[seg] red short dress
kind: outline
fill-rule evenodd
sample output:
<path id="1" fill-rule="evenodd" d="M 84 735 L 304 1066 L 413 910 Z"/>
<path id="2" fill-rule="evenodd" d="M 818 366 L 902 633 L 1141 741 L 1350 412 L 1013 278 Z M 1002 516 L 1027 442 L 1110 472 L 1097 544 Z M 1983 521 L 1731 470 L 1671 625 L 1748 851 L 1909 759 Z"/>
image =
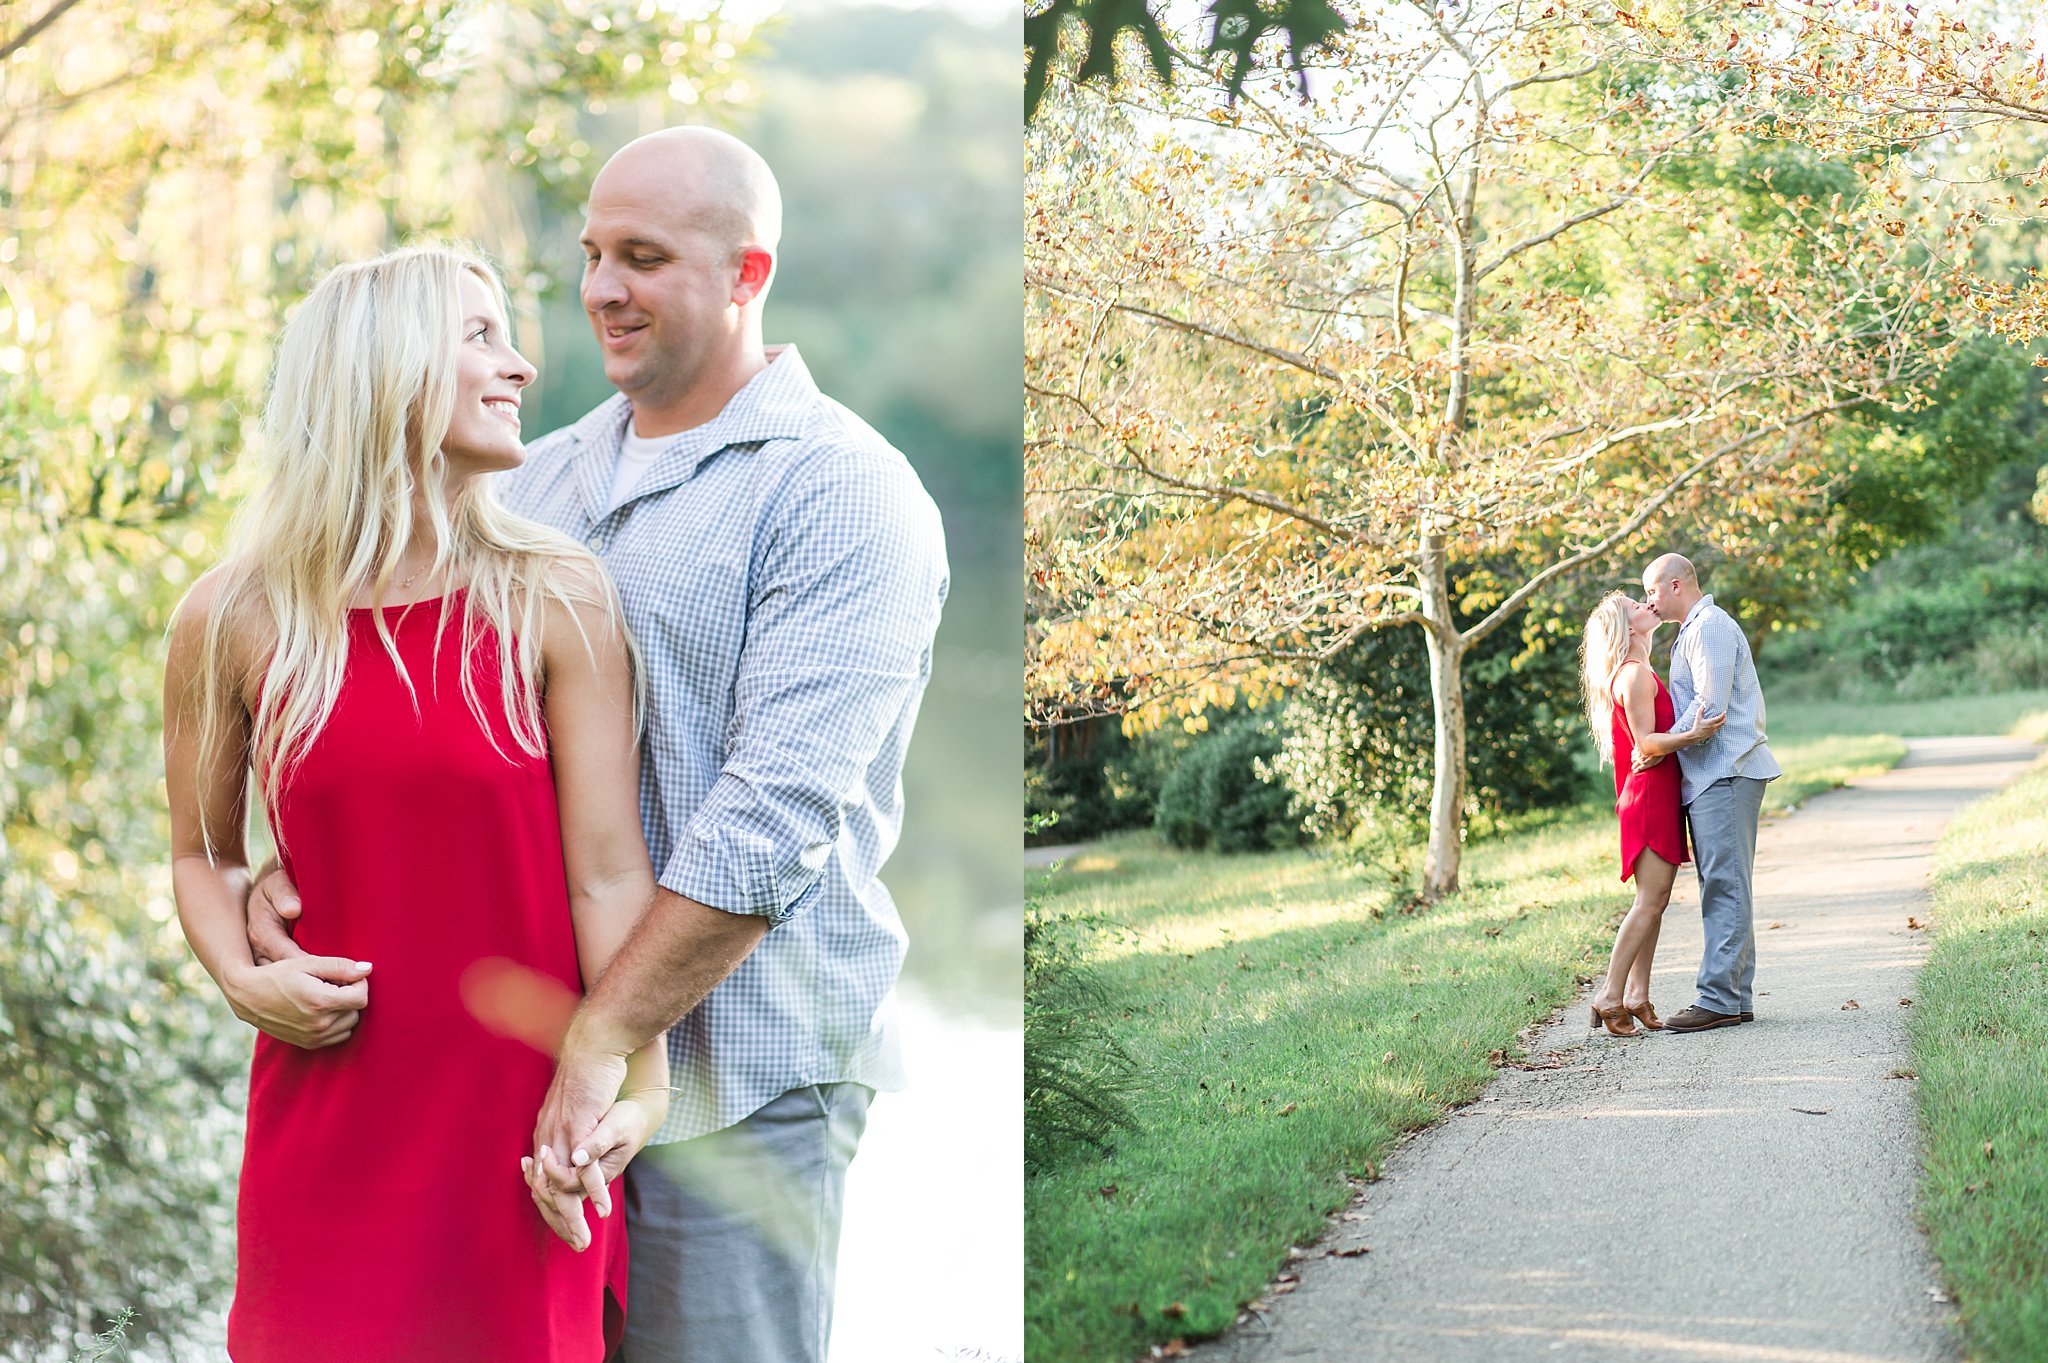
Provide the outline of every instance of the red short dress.
<path id="1" fill-rule="evenodd" d="M 226 1342 L 233 1363 L 600 1363 L 622 1331 L 626 1262 L 622 1210 L 600 1222 L 586 1204 L 594 1241 L 579 1255 L 550 1231 L 531 1202 L 520 1168 L 554 1064 L 546 1053 L 491 1030 L 464 1006 L 460 981 L 473 963 L 508 961 L 580 993 L 579 965 L 568 903 L 556 794 L 548 759 L 522 753 L 499 712 L 495 638 L 486 630 L 472 659 L 497 750 L 465 701 L 460 680 L 460 609 L 438 630 L 439 604 L 386 611 L 415 690 L 409 692 L 385 653 L 368 610 L 351 612 L 347 673 L 332 716 L 286 781 L 274 816 L 282 861 L 303 901 L 295 939 L 310 953 L 370 960 L 369 1003 L 349 1040 L 313 1051 L 260 1035 L 253 1058 L 238 1206 L 237 1282 Z"/>
<path id="2" fill-rule="evenodd" d="M 1621 880 L 1630 880 L 1639 856 L 1647 848 L 1672 865 L 1686 864 L 1689 860 L 1681 800 L 1682 782 L 1677 756 L 1668 754 L 1662 762 L 1640 773 L 1631 769 L 1636 747 L 1623 705 L 1616 703 L 1612 708 L 1611 727 L 1616 783 L 1616 809 L 1620 828 Z M 1650 670 L 1656 688 L 1654 715 L 1657 732 L 1669 732 L 1676 719 L 1673 703 L 1662 679 Z"/>

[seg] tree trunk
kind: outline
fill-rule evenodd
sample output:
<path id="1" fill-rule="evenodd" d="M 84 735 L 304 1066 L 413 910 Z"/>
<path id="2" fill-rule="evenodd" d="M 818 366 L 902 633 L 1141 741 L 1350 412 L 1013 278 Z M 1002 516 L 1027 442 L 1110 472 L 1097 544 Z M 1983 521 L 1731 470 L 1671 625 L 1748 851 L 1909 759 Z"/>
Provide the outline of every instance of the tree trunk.
<path id="1" fill-rule="evenodd" d="M 1429 903 L 1458 891 L 1466 784 L 1466 726 L 1462 682 L 1462 661 L 1466 647 L 1453 620 L 1446 538 L 1441 528 L 1425 520 L 1422 530 L 1421 574 L 1422 604 L 1434 714 L 1434 771 L 1427 852 L 1420 895 Z"/>

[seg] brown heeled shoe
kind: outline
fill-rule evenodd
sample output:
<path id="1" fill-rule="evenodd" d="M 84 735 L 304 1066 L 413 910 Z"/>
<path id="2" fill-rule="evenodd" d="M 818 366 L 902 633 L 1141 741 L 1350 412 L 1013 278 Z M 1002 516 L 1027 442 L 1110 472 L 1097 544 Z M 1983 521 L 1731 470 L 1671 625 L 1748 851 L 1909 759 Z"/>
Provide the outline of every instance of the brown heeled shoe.
<path id="1" fill-rule="evenodd" d="M 1591 1007 L 1591 1027 L 1596 1028 L 1604 1025 L 1609 1034 L 1621 1037 L 1634 1037 L 1642 1034 L 1634 1025 L 1630 1011 L 1619 1005 L 1604 1009 L 1593 1003 Z M 1626 1029 L 1616 1024 L 1623 1019 L 1630 1023 Z"/>
<path id="2" fill-rule="evenodd" d="M 1625 1011 L 1638 1021 L 1647 1030 L 1666 1030 L 1665 1025 L 1659 1018 L 1651 1002 L 1646 999 L 1643 1003 L 1631 1008 L 1625 1007 Z"/>

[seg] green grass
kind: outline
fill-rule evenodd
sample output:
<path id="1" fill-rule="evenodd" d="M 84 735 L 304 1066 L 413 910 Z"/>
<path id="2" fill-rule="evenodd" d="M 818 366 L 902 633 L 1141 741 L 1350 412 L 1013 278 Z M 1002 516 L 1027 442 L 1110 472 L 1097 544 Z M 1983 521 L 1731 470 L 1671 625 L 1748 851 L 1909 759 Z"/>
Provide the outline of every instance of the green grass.
<path id="1" fill-rule="evenodd" d="M 1027 1355 L 1067 1363 L 1124 1363 L 1158 1341 L 1218 1333 L 1273 1279 L 1291 1245 L 1312 1240 L 1403 1133 L 1431 1124 L 1449 1107 L 1475 1098 L 1492 1075 L 1491 1051 L 1515 1056 L 1519 1032 L 1567 1002 L 1602 961 L 1626 902 L 1611 811 L 1603 803 L 1523 822 L 1468 847 L 1462 895 L 1413 915 L 1399 913 L 1400 894 L 1313 850 L 1232 857 L 1172 852 L 1149 833 L 1097 842 L 1052 873 L 1032 872 L 1032 893 L 1048 911 L 1095 920 L 1079 968 L 1106 1001 L 1097 1011 L 1130 1052 L 1143 1079 L 1132 1101 L 1138 1121 L 1108 1155 L 1075 1160 L 1027 1181 Z M 1768 808 L 1781 809 L 1839 781 L 1888 769 L 1905 750 L 1897 738 L 1825 731 L 1830 717 L 1819 708 L 1775 748 L 1787 777 L 1774 783 Z"/>
<path id="2" fill-rule="evenodd" d="M 1114 1002 L 1113 1023 L 1146 1079 L 1135 1100 L 1139 1123 L 1110 1156 L 1076 1162 L 1027 1183 L 1027 1356 L 1071 1363 L 1131 1359 L 1157 1340 L 1218 1332 L 1267 1284 L 1291 1244 L 1313 1239 L 1350 1194 L 1345 1175 L 1367 1175 L 1400 1132 L 1428 1125 L 1450 1104 L 1474 1098 L 1492 1074 L 1487 1052 L 1512 1047 L 1518 1029 L 1570 999 L 1619 903 L 1608 828 L 1591 818 L 1471 851 L 1463 896 L 1423 914 L 1378 916 L 1391 896 L 1364 887 L 1342 863 L 1306 851 L 1234 857 L 1169 852 L 1145 833 L 1102 842 L 1047 879 L 1041 897 L 1049 909 L 1099 914 L 1118 927 L 1097 935 L 1088 969 Z"/>
<path id="3" fill-rule="evenodd" d="M 2048 741 L 2048 690 L 2012 691 L 1997 695 L 1847 704 L 1827 701 L 1769 702 L 1767 716 L 1774 752 L 1781 742 L 1796 744 L 1818 736 L 1852 734 L 1881 734 L 1904 738 L 1929 736 L 2010 733 L 2037 741 Z"/>
<path id="4" fill-rule="evenodd" d="M 2015 1363 L 2048 1358 L 2048 965 L 2048 764 L 1957 818 L 1940 845 L 1934 879 L 1936 941 L 1915 992 L 1913 1049 L 1925 1146 L 1921 1216 L 1959 1309 L 1969 1356 L 1978 1363 Z"/>

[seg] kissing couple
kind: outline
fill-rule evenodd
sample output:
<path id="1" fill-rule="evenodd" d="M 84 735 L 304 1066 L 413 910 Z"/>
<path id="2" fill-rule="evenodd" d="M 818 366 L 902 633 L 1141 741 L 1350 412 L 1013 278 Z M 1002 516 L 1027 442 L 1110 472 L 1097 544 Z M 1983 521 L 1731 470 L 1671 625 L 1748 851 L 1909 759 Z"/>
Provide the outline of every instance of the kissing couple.
<path id="1" fill-rule="evenodd" d="M 1700 1032 L 1754 1021 L 1755 939 L 1752 892 L 1757 831 L 1765 786 L 1782 773 L 1765 740 L 1765 705 L 1748 641 L 1732 617 L 1701 590 L 1693 563 L 1677 553 L 1663 553 L 1644 570 L 1642 600 L 1613 591 L 1594 608 L 1584 630 L 1581 675 L 1588 719 L 1602 763 L 1614 765 L 1623 880 L 1635 879 L 1635 898 L 1617 932 L 1610 963 L 1591 1000 L 1591 1024 L 1619 1037 L 1651 1031 Z M 1695 1003 L 1662 1021 L 1649 1000 L 1650 976 L 1663 915 L 1680 865 L 1695 859 L 1705 935 Z M 1651 666 L 1651 640 L 1657 628 L 1667 622 L 1679 625 L 1671 650 L 1668 687 Z"/>

